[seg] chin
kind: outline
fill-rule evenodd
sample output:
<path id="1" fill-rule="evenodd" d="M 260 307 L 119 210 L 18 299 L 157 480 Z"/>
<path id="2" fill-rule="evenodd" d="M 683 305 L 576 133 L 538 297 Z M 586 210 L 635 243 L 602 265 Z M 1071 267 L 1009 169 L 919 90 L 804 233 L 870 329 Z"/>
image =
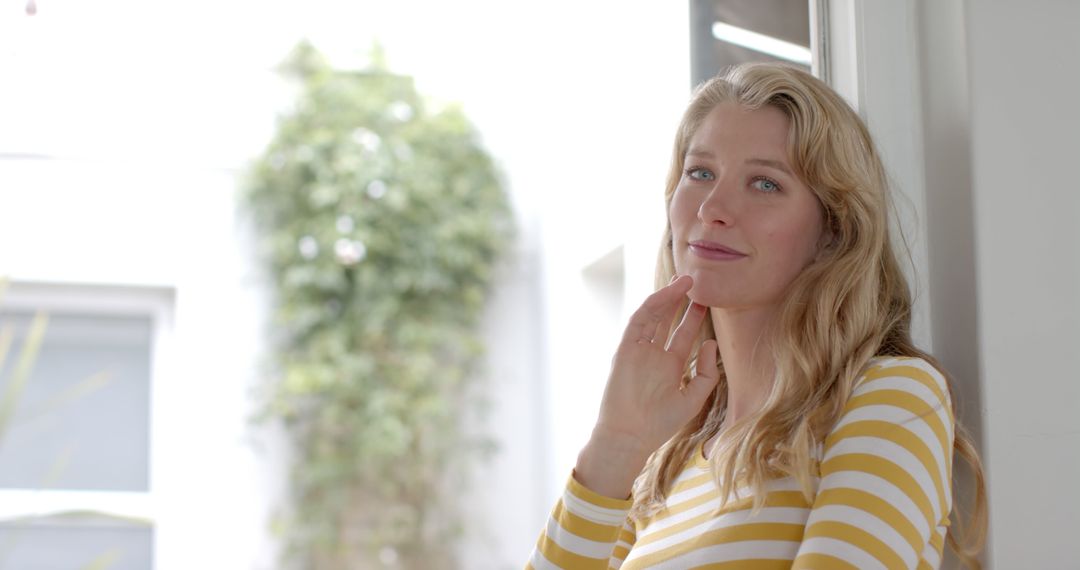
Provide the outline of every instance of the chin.
<path id="1" fill-rule="evenodd" d="M 694 302 L 712 308 L 735 309 L 761 305 L 765 300 L 759 287 L 744 283 L 734 283 L 729 278 L 718 282 L 715 275 L 702 274 L 691 270 L 690 274 L 694 279 L 694 283 L 687 295 Z"/>
<path id="2" fill-rule="evenodd" d="M 729 292 L 723 291 L 719 291 L 714 287 L 702 286 L 695 279 L 695 283 L 688 293 L 688 297 L 694 302 L 707 307 L 730 307 L 735 305 L 734 300 Z"/>

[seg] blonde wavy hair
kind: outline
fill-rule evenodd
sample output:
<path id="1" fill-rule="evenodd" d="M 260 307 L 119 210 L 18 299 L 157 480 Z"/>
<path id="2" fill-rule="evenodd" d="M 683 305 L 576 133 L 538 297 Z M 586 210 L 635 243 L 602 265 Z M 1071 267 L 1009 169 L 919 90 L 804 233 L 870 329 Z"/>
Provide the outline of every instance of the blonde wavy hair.
<path id="1" fill-rule="evenodd" d="M 922 357 L 944 373 L 936 359 L 914 346 L 910 336 L 911 296 L 889 236 L 890 200 L 886 173 L 868 130 L 855 112 L 826 84 L 804 71 L 783 65 L 755 63 L 737 66 L 697 88 L 678 129 L 664 197 L 668 208 L 681 177 L 690 140 L 708 114 L 720 103 L 733 102 L 751 108 L 776 107 L 790 119 L 789 158 L 797 176 L 814 192 L 823 207 L 828 243 L 789 286 L 774 326 L 773 351 L 777 375 L 763 408 L 731 425 L 717 443 L 710 458 L 724 501 L 743 484 L 750 487 L 755 511 L 764 506 L 766 480 L 776 476 L 793 476 L 808 502 L 814 501 L 812 481 L 817 469 L 815 450 L 838 420 L 861 374 L 874 356 Z M 721 361 L 718 385 L 698 416 L 653 454 L 635 483 L 632 516 L 645 519 L 661 509 L 676 477 L 695 450 L 719 431 L 727 406 L 727 382 Z M 967 459 L 975 480 L 975 503 L 964 546 L 949 532 L 947 541 L 964 564 L 978 569 L 977 556 L 985 539 L 987 522 L 984 474 L 971 437 L 957 424 L 954 453 Z M 670 222 L 666 228 L 656 270 L 656 288 L 666 285 L 675 272 Z M 697 345 L 716 334 L 707 318 Z M 696 349 L 687 368 L 687 381 L 696 362 Z M 950 396 L 956 409 L 950 378 Z"/>

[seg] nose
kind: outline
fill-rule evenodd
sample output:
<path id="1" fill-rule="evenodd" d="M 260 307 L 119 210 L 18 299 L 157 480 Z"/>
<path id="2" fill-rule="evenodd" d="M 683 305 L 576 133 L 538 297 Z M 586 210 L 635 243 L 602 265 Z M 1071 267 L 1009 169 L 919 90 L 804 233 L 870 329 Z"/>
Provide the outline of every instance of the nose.
<path id="1" fill-rule="evenodd" d="M 705 196 L 698 210 L 698 218 L 704 225 L 717 225 L 731 226 L 734 222 L 734 197 L 735 193 L 732 181 L 727 180 L 727 177 L 720 177 Z"/>

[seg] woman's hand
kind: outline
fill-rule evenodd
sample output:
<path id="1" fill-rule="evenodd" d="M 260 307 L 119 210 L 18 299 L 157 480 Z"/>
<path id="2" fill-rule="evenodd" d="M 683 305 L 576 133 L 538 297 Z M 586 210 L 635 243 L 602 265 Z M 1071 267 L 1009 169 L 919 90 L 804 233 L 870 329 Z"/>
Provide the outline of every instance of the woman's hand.
<path id="1" fill-rule="evenodd" d="M 648 457 L 699 412 L 718 381 L 716 341 L 708 339 L 700 348 L 695 377 L 686 385 L 682 384 L 683 371 L 708 308 L 692 302 L 682 321 L 668 339 L 668 331 L 693 282 L 690 276 L 679 276 L 667 286 L 652 294 L 632 316 L 613 360 L 612 371 L 605 389 L 598 420 L 589 442 L 579 456 L 575 476 L 583 485 L 603 495 L 620 498 L 628 496 L 632 484 Z"/>

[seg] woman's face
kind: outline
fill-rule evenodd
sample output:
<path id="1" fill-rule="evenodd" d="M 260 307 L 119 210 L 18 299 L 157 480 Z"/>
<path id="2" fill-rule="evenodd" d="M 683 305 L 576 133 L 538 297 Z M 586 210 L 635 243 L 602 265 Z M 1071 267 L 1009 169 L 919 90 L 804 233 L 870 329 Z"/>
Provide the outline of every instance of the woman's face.
<path id="1" fill-rule="evenodd" d="M 722 103 L 710 112 L 690 141 L 681 178 L 671 200 L 669 214 L 676 272 L 693 276 L 695 282 L 688 296 L 706 307 L 745 308 L 776 306 L 787 286 L 815 256 L 823 229 L 823 209 L 813 192 L 794 175 L 787 154 L 789 119 L 781 110 L 768 106 L 754 110 L 732 103 Z"/>

